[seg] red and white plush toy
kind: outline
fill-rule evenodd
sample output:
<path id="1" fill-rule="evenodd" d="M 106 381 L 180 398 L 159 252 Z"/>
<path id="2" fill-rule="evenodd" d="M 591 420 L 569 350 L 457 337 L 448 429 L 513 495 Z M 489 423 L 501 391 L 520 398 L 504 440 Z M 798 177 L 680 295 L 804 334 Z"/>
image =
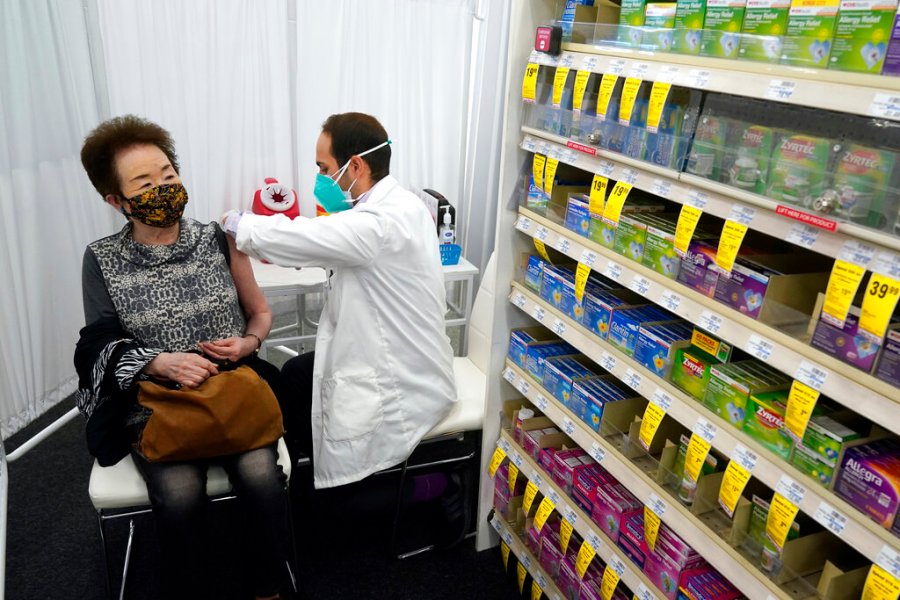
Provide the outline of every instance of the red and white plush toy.
<path id="1" fill-rule="evenodd" d="M 278 214 L 282 214 L 291 219 L 299 216 L 299 204 L 296 192 L 273 178 L 266 178 L 264 186 L 255 192 L 252 205 L 252 212 L 259 215 L 270 216 Z"/>

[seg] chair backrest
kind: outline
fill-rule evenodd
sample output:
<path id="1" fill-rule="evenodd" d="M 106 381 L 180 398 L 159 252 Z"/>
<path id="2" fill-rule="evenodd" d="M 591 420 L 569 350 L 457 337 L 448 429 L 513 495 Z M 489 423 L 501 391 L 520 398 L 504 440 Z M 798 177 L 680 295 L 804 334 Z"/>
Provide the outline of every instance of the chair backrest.
<path id="1" fill-rule="evenodd" d="M 496 279 L 496 254 L 492 253 L 482 275 L 480 285 L 474 301 L 468 327 L 468 347 L 467 358 L 483 372 L 487 371 L 490 358 L 490 345 L 488 341 L 492 322 L 492 314 L 494 303 Z"/>

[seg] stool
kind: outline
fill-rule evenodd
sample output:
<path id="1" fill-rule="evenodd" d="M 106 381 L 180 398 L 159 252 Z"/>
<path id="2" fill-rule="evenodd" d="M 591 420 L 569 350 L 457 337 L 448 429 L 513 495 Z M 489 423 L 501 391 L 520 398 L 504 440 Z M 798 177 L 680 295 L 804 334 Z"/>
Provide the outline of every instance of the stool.
<path id="1" fill-rule="evenodd" d="M 89 486 L 89 496 L 97 514 L 100 533 L 104 568 L 106 572 L 108 598 L 113 598 L 111 577 L 106 536 L 106 522 L 113 519 L 130 518 L 129 531 L 119 596 L 120 600 L 124 597 L 135 526 L 133 516 L 152 512 L 145 482 L 130 454 L 111 467 L 102 467 L 95 461 L 91 472 Z M 207 485 L 207 494 L 213 502 L 236 499 L 224 468 L 212 465 L 208 470 Z M 289 481 L 291 473 L 291 460 L 283 439 L 278 439 L 278 462 Z M 296 592 L 297 585 L 295 574 L 291 572 L 292 584 Z M 295 552 L 293 541 L 293 524 L 291 524 L 292 548 Z M 293 560 L 296 566 L 296 555 Z"/>

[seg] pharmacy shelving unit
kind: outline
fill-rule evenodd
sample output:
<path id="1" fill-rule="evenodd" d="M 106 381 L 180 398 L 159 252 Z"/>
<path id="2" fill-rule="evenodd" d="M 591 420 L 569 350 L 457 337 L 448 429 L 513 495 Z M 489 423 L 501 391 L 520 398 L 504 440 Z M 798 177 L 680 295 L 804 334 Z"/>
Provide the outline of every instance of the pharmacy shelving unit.
<path id="1" fill-rule="evenodd" d="M 499 516 L 495 516 L 491 519 L 490 524 L 509 549 L 510 553 L 514 555 L 519 563 L 538 585 L 543 593 L 551 600 L 566 600 L 552 580 L 546 573 L 537 559 L 526 547 L 523 542 Z M 524 576 L 519 575 L 524 581 Z"/>
<path id="2" fill-rule="evenodd" d="M 900 239 L 862 227 L 805 214 L 785 216 L 783 207 L 762 196 L 602 150 L 523 125 L 522 74 L 529 61 L 550 69 L 557 66 L 672 83 L 678 86 L 897 121 L 900 117 L 900 79 L 763 64 L 569 44 L 558 58 L 531 52 L 535 27 L 554 19 L 558 3 L 551 0 L 512 3 L 498 200 L 497 273 L 493 323 L 490 334 L 491 350 L 479 514 L 484 517 L 489 513 L 494 489 L 486 468 L 497 444 L 507 440 L 500 432 L 500 413 L 504 400 L 525 396 L 646 503 L 665 497 L 659 486 L 541 390 L 539 386 L 505 363 L 510 329 L 540 322 L 652 402 L 687 429 L 706 437 L 717 451 L 744 464 L 759 481 L 793 501 L 804 512 L 874 563 L 900 578 L 900 540 L 876 524 L 664 380 L 658 378 L 625 355 L 595 337 L 514 280 L 521 269 L 520 255 L 534 251 L 533 238 L 631 289 L 681 317 L 717 335 L 894 433 L 900 433 L 900 390 L 831 357 L 777 329 L 754 320 L 596 244 L 531 211 L 517 206 L 524 164 L 530 163 L 532 153 L 541 153 L 569 165 L 619 181 L 677 203 L 693 205 L 708 214 L 741 222 L 750 228 L 830 257 L 840 258 L 896 278 L 900 277 Z M 708 529 L 676 501 L 668 501 L 662 519 L 752 599 L 787 598 L 786 594 Z M 489 535 L 488 519 L 481 517 L 478 546 L 485 549 L 497 540 Z"/>

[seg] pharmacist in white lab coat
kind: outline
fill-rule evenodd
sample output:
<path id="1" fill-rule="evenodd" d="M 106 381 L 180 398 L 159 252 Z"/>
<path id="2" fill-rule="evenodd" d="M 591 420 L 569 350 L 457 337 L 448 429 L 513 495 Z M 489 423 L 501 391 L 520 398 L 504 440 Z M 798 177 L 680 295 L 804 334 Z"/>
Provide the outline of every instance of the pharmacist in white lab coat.
<path id="1" fill-rule="evenodd" d="M 317 335 L 315 352 L 292 359 L 282 369 L 291 394 L 296 396 L 299 418 L 293 419 L 294 435 L 301 439 L 310 437 L 316 488 L 342 486 L 403 461 L 428 431 L 448 414 L 456 400 L 451 347 L 444 328 L 445 290 L 434 222 L 423 202 L 389 175 L 391 148 L 386 132 L 375 118 L 358 112 L 329 116 L 317 141 L 316 160 L 319 169 L 315 190 L 316 199 L 331 215 L 314 218 L 233 214 L 222 217 L 226 231 L 235 236 L 238 250 L 285 267 L 323 267 L 333 270 Z M 286 426 L 292 429 L 292 415 L 286 413 Z"/>

